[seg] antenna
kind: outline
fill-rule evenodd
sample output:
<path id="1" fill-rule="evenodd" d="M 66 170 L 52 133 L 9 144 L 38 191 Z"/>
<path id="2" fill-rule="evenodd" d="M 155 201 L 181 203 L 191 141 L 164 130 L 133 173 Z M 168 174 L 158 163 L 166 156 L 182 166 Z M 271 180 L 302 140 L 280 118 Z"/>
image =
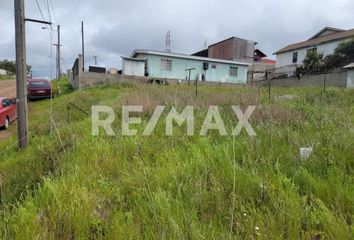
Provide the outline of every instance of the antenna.
<path id="1" fill-rule="evenodd" d="M 166 40 L 165 51 L 167 52 L 171 52 L 171 37 L 170 32 L 169 30 L 166 34 Z"/>
<path id="2" fill-rule="evenodd" d="M 204 45 L 204 49 L 207 49 L 208 47 L 207 40 L 205 40 Z"/>

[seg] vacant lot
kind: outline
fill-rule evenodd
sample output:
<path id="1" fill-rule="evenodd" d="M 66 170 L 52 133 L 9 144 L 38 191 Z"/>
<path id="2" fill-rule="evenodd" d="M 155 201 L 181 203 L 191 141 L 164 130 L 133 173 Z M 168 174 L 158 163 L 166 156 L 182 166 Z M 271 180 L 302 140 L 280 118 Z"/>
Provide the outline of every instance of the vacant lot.
<path id="1" fill-rule="evenodd" d="M 0 80 L 0 96 L 5 97 L 3 96 L 10 97 L 15 97 L 16 95 L 16 81 L 14 80 Z"/>
<path id="2" fill-rule="evenodd" d="M 118 84 L 65 94 L 53 100 L 53 112 L 50 111 L 50 101 L 33 102 L 30 118 L 30 144 L 27 150 L 19 151 L 15 148 L 4 149 L 17 142 L 14 136 L 0 143 L 0 239 L 7 239 L 345 239 L 353 239 L 354 233 L 354 90 L 329 89 L 324 94 L 320 88 L 292 89 L 275 88 L 269 101 L 266 88 L 244 88 L 240 87 L 200 86 L 198 100 L 194 100 L 194 88 L 186 86 L 155 86 L 127 84 Z M 195 105 L 195 126 L 198 133 L 209 105 L 218 105 L 228 133 L 236 126 L 237 120 L 229 105 L 239 105 L 244 111 L 248 105 L 257 105 L 256 109 L 250 121 L 258 136 L 252 139 L 243 131 L 238 137 L 221 136 L 212 130 L 207 136 L 187 136 L 185 124 L 180 127 L 176 125 L 173 136 L 165 137 L 165 113 L 151 136 L 145 137 L 141 134 L 155 107 L 161 104 L 181 110 L 187 105 Z M 109 105 L 116 111 L 117 118 L 112 125 L 118 136 L 91 136 L 91 118 L 80 111 L 66 107 L 69 102 L 88 112 L 92 105 Z M 140 133 L 134 137 L 123 137 L 119 134 L 121 130 L 120 110 L 123 104 L 143 105 L 142 125 L 130 126 Z M 313 154 L 305 161 L 299 157 L 299 147 L 313 147 Z M 49 119 L 52 114 L 56 126 L 51 126 Z"/>

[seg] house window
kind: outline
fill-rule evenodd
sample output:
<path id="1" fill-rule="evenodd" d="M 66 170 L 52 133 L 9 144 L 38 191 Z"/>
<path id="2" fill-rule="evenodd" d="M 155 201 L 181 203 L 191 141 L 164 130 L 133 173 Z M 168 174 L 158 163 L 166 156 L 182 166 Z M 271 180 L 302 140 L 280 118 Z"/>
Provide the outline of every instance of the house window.
<path id="1" fill-rule="evenodd" d="M 237 77 L 238 75 L 238 67 L 232 66 L 230 66 L 229 75 L 232 77 Z"/>
<path id="2" fill-rule="evenodd" d="M 307 49 L 307 53 L 312 52 L 317 52 L 317 48 L 316 47 L 312 47 L 314 48 Z"/>
<path id="3" fill-rule="evenodd" d="M 216 69 L 216 64 L 212 64 L 211 67 L 212 69 Z"/>
<path id="4" fill-rule="evenodd" d="M 293 63 L 297 63 L 298 59 L 298 52 L 294 52 L 293 55 L 292 63 L 293 61 Z"/>
<path id="5" fill-rule="evenodd" d="M 161 70 L 164 71 L 172 71 L 172 60 L 166 59 L 161 59 Z"/>

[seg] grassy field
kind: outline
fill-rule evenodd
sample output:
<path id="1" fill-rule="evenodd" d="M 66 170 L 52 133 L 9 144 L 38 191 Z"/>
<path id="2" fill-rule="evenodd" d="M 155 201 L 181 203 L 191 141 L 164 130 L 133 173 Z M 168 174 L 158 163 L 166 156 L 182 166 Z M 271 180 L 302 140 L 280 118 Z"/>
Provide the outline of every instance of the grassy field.
<path id="1" fill-rule="evenodd" d="M 198 101 L 194 100 L 194 89 L 187 86 L 158 86 L 127 84 L 104 86 L 72 93 L 67 81 L 61 80 L 55 84 L 60 86 L 63 94 L 55 99 L 32 103 L 29 120 L 30 146 L 24 151 L 16 150 L 16 137 L 0 142 L 0 239 L 7 239 L 347 239 L 354 239 L 354 90 L 328 89 L 325 94 L 318 88 L 273 88 L 271 101 L 265 88 L 200 86 Z M 239 105 L 244 111 L 249 104 L 258 106 L 250 121 L 258 137 L 249 137 L 243 129 L 240 136 L 220 136 L 214 131 L 205 136 L 186 136 L 186 126 L 175 127 L 173 136 L 165 136 L 165 117 L 160 120 L 152 136 L 146 137 L 140 135 L 156 106 L 162 104 L 182 110 L 188 104 L 195 105 L 196 127 L 198 132 L 209 105 L 219 105 L 228 132 L 237 125 L 237 120 L 231 109 L 230 105 Z M 92 105 L 107 105 L 115 109 L 117 117 L 113 124 L 118 136 L 92 136 L 90 117 L 66 104 L 72 103 L 88 113 Z M 120 136 L 120 117 L 121 105 L 144 105 L 143 124 L 135 127 L 141 133 L 134 137 Z M 300 160 L 298 148 L 312 146 L 314 150 L 309 160 Z M 54 125 L 50 120 L 51 111 Z"/>
<path id="2" fill-rule="evenodd" d="M 13 76 L 6 76 L 0 75 L 0 80 L 15 80 L 15 77 Z"/>

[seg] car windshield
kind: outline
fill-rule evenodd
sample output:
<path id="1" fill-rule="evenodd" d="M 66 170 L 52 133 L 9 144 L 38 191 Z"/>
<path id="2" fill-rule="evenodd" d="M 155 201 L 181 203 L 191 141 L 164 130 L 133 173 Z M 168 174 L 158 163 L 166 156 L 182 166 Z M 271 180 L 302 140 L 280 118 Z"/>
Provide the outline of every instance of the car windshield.
<path id="1" fill-rule="evenodd" d="M 29 87 L 32 88 L 50 88 L 50 86 L 49 82 L 45 81 L 39 81 L 35 82 L 30 82 Z"/>

